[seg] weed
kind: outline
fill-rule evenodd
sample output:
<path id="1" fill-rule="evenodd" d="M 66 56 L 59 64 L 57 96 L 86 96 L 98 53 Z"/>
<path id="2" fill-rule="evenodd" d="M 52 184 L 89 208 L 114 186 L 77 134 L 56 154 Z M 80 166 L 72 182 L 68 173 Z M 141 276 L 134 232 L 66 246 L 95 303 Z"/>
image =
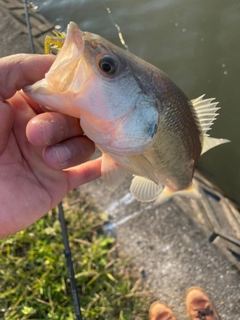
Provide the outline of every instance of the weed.
<path id="1" fill-rule="evenodd" d="M 64 320 L 71 320 L 75 319 L 72 299 L 65 258 L 61 231 L 57 213 L 54 209 L 44 217 L 28 228 L 0 242 L 0 281 L 1 285 L 0 292 L 0 319 L 13 320 L 39 319 Z M 101 234 L 101 227 L 106 219 L 106 215 L 101 214 L 90 202 L 83 197 L 76 201 L 70 197 L 64 203 L 65 213 L 77 284 L 81 302 L 82 313 L 84 319 L 109 319 L 114 320 L 147 319 L 146 314 L 147 307 L 137 283 L 133 284 L 126 271 L 128 267 L 128 261 L 120 258 L 116 249 L 115 239 Z M 68 205 L 71 200 L 72 205 Z"/>

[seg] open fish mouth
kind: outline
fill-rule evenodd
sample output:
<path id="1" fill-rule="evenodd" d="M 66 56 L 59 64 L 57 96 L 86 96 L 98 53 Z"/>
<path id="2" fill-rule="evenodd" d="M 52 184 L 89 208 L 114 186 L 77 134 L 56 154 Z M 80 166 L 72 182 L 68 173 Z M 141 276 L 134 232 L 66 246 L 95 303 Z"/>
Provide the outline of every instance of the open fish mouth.
<path id="1" fill-rule="evenodd" d="M 66 39 L 63 46 L 51 68 L 51 73 L 47 74 L 46 79 L 51 87 L 48 88 L 54 92 L 54 87 L 57 83 L 57 90 L 62 92 L 67 90 L 71 85 L 72 81 L 76 75 L 77 66 L 83 54 L 84 50 L 84 44 L 83 33 L 74 22 L 70 22 L 68 26 L 67 31 Z M 57 75 L 61 75 L 61 77 L 58 81 L 59 76 Z"/>
<path id="2" fill-rule="evenodd" d="M 59 52 L 56 59 L 52 65 L 50 71 L 45 75 L 45 79 L 37 82 L 33 85 L 27 86 L 23 89 L 30 97 L 32 92 L 36 93 L 36 91 L 41 90 L 47 87 L 48 91 L 55 92 L 65 92 L 71 87 L 72 83 L 76 76 L 77 72 L 77 66 L 81 63 L 82 57 L 84 53 L 84 32 L 82 32 L 74 22 L 70 22 L 67 29 L 67 34 L 62 48 Z"/>
<path id="3" fill-rule="evenodd" d="M 89 68 L 84 58 L 84 49 L 85 47 L 84 34 L 74 22 L 70 22 L 67 29 L 67 34 L 62 48 L 58 53 L 56 58 L 49 71 L 45 74 L 45 78 L 32 85 L 26 86 L 24 89 L 25 93 L 31 98 L 39 103 L 44 105 L 51 110 L 53 110 L 57 100 L 61 95 L 61 102 L 63 106 L 59 110 L 71 116 L 80 117 L 79 108 L 67 108 L 71 99 L 69 97 L 79 93 L 90 79 L 91 75 Z M 65 94 L 67 91 L 69 95 L 67 99 Z"/>

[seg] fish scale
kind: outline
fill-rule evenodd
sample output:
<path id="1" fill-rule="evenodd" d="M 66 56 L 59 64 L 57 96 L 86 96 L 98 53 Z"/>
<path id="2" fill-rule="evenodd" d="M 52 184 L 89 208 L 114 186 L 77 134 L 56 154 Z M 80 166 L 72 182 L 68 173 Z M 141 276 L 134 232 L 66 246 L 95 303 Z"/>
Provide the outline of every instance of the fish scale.
<path id="1" fill-rule="evenodd" d="M 197 196 L 192 180 L 195 165 L 201 154 L 218 145 L 228 142 L 228 140 L 208 137 L 207 132 L 216 118 L 217 104 L 213 99 L 203 99 L 203 96 L 190 101 L 172 80 L 162 71 L 154 66 L 130 53 L 114 45 L 98 35 L 81 31 L 74 22 L 70 22 L 64 44 L 52 66 L 43 79 L 32 85 L 24 88 L 25 93 L 34 100 L 52 110 L 80 118 L 80 124 L 85 134 L 93 141 L 102 152 L 102 178 L 108 189 L 115 190 L 123 180 L 127 172 L 134 175 L 130 189 L 135 198 L 141 201 L 154 201 L 158 204 L 163 202 L 175 194 Z"/>

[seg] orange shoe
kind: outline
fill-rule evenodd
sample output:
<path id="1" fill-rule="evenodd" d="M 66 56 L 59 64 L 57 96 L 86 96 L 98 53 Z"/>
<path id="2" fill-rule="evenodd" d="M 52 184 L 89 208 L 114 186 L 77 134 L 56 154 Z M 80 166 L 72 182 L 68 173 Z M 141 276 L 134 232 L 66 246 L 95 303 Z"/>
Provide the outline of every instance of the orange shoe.
<path id="1" fill-rule="evenodd" d="M 150 320 L 177 320 L 174 314 L 170 308 L 162 302 L 156 301 L 150 307 L 149 312 L 149 316 Z"/>
<path id="2" fill-rule="evenodd" d="M 219 317 L 212 303 L 209 298 L 201 288 L 196 287 L 192 287 L 187 291 L 185 299 L 188 318 L 190 320 L 219 320 Z"/>

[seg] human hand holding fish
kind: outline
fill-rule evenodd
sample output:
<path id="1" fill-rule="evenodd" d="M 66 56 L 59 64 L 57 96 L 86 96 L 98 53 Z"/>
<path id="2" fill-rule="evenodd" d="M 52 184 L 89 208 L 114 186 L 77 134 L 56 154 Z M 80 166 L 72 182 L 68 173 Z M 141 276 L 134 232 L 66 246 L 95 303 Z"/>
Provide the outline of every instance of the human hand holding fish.
<path id="1" fill-rule="evenodd" d="M 77 186 L 99 177 L 100 173 L 101 160 L 88 161 L 94 152 L 94 144 L 83 133 L 78 120 L 58 112 L 49 112 L 26 96 L 20 89 L 42 79 L 54 60 L 54 56 L 32 55 L 19 54 L 0 59 L 0 130 L 1 134 L 0 147 L 0 201 L 1 205 L 0 216 L 0 238 L 5 237 L 26 227 L 38 219 L 62 200 L 67 192 Z"/>
<path id="2" fill-rule="evenodd" d="M 105 184 L 109 190 L 115 190 L 122 181 L 127 171 L 134 176 L 130 189 L 135 198 L 141 201 L 154 201 L 161 204 L 174 194 L 182 194 L 195 195 L 192 180 L 195 165 L 201 154 L 218 145 L 229 141 L 225 139 L 210 138 L 207 133 L 216 117 L 218 108 L 214 99 L 203 99 L 203 95 L 191 101 L 164 72 L 130 53 L 116 46 L 99 36 L 88 32 L 81 31 L 75 23 L 71 22 L 68 27 L 67 35 L 63 46 L 52 66 L 43 79 L 32 85 L 24 88 L 25 93 L 35 101 L 46 106 L 51 110 L 61 112 L 79 119 L 84 132 L 98 147 L 102 151 L 103 157 L 101 167 L 101 174 Z M 58 36 L 54 43 L 59 41 Z"/>

